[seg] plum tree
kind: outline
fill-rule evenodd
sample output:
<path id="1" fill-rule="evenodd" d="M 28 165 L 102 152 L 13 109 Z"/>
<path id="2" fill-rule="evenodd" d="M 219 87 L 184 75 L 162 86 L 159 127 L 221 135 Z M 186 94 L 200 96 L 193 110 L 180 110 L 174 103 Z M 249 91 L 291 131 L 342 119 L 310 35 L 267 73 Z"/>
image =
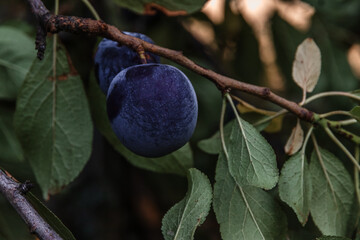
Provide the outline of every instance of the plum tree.
<path id="1" fill-rule="evenodd" d="M 118 45 L 120 44 L 116 42 L 105 38 L 99 43 L 95 58 L 95 73 L 101 89 L 106 95 L 110 84 L 113 78 L 122 70 L 128 67 L 142 63 L 139 54 L 132 49 L 126 46 Z M 145 56 L 148 63 L 160 63 L 160 57 L 152 53 L 145 52 Z M 141 33 L 123 32 L 124 34 L 139 38 L 150 43 L 154 43 L 149 37 Z"/>
<path id="2" fill-rule="evenodd" d="M 107 111 L 113 130 L 123 144 L 129 149 L 135 153 L 147 157 L 159 157 L 170 153 L 181 147 L 190 139 L 196 126 L 198 110 L 198 106 L 195 92 L 191 83 L 184 73 L 172 66 L 167 65 L 150 63 L 130 67 L 123 70 L 114 78 L 109 88 L 107 98 Z"/>

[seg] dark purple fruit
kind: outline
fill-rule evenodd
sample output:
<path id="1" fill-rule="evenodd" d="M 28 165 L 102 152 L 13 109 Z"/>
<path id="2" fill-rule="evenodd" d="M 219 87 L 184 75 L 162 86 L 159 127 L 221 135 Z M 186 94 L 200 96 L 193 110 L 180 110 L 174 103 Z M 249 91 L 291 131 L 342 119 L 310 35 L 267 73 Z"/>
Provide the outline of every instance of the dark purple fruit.
<path id="1" fill-rule="evenodd" d="M 117 42 L 105 38 L 99 43 L 95 58 L 95 73 L 99 83 L 101 89 L 106 95 L 110 84 L 112 80 L 119 72 L 128 67 L 135 65 L 141 64 L 141 60 L 138 53 L 126 46 L 119 45 Z M 146 52 L 145 56 L 146 56 L 148 63 L 160 63 L 160 57 L 154 54 Z M 154 43 L 150 38 L 143 34 L 127 32 L 122 33 L 135 37 L 139 38 L 150 43 Z"/>
<path id="2" fill-rule="evenodd" d="M 191 83 L 187 77 L 178 69 L 172 66 L 160 64 L 144 64 L 130 67 L 123 70 L 114 78 L 109 88 L 107 98 L 107 111 L 113 130 L 122 143 L 130 150 L 139 155 L 147 157 L 159 157 L 170 153 L 178 149 L 188 142 L 192 135 L 196 126 L 198 111 L 198 106 L 195 92 Z"/>

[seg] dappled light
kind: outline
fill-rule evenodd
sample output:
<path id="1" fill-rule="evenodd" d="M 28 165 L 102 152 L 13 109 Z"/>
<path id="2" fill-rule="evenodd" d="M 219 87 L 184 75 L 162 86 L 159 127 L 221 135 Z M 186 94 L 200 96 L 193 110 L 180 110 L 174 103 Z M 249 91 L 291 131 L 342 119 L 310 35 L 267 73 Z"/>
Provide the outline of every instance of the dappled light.
<path id="1" fill-rule="evenodd" d="M 209 0 L 204 6 L 202 10 L 202 12 L 208 16 L 211 21 L 215 24 L 219 24 L 223 22 L 224 21 L 225 13 L 225 0 Z"/>
<path id="2" fill-rule="evenodd" d="M 348 60 L 354 74 L 359 80 L 360 78 L 360 44 L 354 44 L 350 49 L 349 47 L 348 54 Z"/>

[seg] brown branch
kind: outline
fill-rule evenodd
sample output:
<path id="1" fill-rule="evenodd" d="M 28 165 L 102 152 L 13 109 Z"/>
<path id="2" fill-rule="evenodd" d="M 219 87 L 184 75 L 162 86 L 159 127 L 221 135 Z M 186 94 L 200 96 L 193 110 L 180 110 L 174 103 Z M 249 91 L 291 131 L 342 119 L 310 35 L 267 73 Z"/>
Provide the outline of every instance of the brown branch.
<path id="1" fill-rule="evenodd" d="M 14 208 L 25 222 L 29 228 L 30 232 L 35 235 L 41 240 L 63 240 L 49 225 L 38 213 L 34 208 L 28 201 L 25 196 L 26 192 L 28 191 L 30 186 L 28 182 L 22 183 L 24 184 L 18 182 L 7 173 L 0 169 L 0 191 L 8 201 Z"/>
<path id="2" fill-rule="evenodd" d="M 313 115 L 314 113 L 300 106 L 299 105 L 273 93 L 269 88 L 257 86 L 239 81 L 219 74 L 211 70 L 202 67 L 192 61 L 180 52 L 158 46 L 128 35 L 123 34 L 120 30 L 113 26 L 100 21 L 90 19 L 71 16 L 51 15 L 43 4 L 41 0 L 28 0 L 33 12 L 37 17 L 46 31 L 52 33 L 57 33 L 63 31 L 77 34 L 82 33 L 104 37 L 116 41 L 133 49 L 139 53 L 143 52 L 145 50 L 169 59 L 177 63 L 214 82 L 221 91 L 228 91 L 234 89 L 248 93 L 270 101 L 284 108 L 298 116 L 299 118 L 308 122 L 313 122 L 314 120 Z"/>

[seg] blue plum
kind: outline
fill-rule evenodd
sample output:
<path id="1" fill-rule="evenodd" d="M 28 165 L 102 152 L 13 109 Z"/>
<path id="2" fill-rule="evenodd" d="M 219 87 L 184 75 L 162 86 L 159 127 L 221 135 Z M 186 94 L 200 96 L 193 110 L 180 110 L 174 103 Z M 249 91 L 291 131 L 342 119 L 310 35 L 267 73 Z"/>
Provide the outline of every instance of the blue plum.
<path id="1" fill-rule="evenodd" d="M 126 46 L 120 45 L 116 42 L 105 38 L 99 43 L 95 58 L 95 74 L 98 80 L 101 89 L 106 95 L 110 84 L 113 78 L 122 70 L 128 67 L 135 65 L 141 64 L 141 60 L 138 54 L 133 50 Z M 160 57 L 152 53 L 146 52 L 147 63 L 160 63 Z M 125 34 L 135 37 L 139 38 L 150 43 L 154 43 L 150 38 L 143 34 L 139 33 L 123 32 Z"/>
<path id="2" fill-rule="evenodd" d="M 107 98 L 107 110 L 110 122 L 115 133 L 122 143 L 130 150 L 139 155 L 147 157 L 160 157 L 170 153 L 183 146 L 191 137 L 194 131 L 196 125 L 198 112 L 198 106 L 195 92 L 191 83 L 187 77 L 178 69 L 172 66 L 160 64 L 143 64 L 130 67 L 125 69 L 115 76 L 109 88 Z"/>

